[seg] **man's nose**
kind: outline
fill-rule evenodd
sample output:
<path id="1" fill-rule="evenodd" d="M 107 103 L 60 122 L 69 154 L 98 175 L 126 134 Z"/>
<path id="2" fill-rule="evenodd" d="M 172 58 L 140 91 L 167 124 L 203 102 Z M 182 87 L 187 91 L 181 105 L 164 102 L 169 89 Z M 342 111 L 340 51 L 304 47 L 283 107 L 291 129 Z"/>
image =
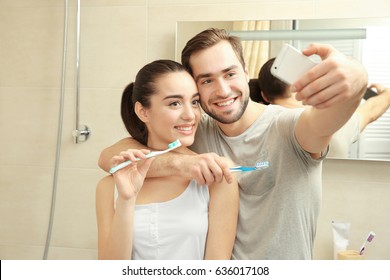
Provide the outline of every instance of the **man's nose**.
<path id="1" fill-rule="evenodd" d="M 222 96 L 226 96 L 229 95 L 230 91 L 230 87 L 228 83 L 225 80 L 221 79 L 217 81 L 217 87 L 216 92 L 217 90 L 218 95 Z"/>

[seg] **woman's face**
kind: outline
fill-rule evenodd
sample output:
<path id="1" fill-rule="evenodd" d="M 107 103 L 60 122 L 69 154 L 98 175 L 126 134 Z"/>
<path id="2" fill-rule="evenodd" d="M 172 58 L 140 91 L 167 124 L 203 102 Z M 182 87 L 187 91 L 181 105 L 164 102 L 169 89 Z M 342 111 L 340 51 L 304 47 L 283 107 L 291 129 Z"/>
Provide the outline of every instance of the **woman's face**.
<path id="1" fill-rule="evenodd" d="M 148 146 L 154 149 L 166 149 L 169 143 L 179 139 L 183 146 L 188 146 L 193 143 L 195 134 L 200 118 L 199 94 L 195 82 L 190 74 L 184 71 L 171 73 L 163 76 L 156 81 L 156 94 L 152 95 L 150 100 L 151 108 L 144 109 L 146 114 L 145 123 L 148 129 Z"/>

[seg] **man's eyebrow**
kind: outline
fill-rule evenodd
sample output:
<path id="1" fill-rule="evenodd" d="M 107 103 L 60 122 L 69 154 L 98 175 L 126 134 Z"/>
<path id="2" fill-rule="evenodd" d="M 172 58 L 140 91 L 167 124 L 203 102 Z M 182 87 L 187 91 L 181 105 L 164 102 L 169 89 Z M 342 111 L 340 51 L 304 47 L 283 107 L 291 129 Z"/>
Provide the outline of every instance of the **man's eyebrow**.
<path id="1" fill-rule="evenodd" d="M 205 78 L 211 77 L 211 73 L 203 73 L 205 74 L 200 74 L 195 77 L 194 79 L 196 83 L 200 80 L 200 79 Z"/>
<path id="2" fill-rule="evenodd" d="M 200 74 L 195 77 L 195 81 L 198 82 L 200 78 L 201 79 L 204 78 L 208 78 L 214 75 L 211 73 L 202 73 L 204 74 Z M 226 73 L 234 69 L 238 68 L 238 66 L 236 65 L 232 65 L 220 71 L 222 73 Z"/>

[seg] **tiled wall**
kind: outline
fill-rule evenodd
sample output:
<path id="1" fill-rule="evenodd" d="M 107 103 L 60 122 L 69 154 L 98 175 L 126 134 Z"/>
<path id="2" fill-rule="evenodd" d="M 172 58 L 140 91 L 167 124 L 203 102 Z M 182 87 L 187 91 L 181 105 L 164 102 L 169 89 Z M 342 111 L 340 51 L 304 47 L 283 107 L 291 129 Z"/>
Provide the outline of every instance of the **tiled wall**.
<path id="1" fill-rule="evenodd" d="M 61 151 L 54 220 L 49 259 L 96 259 L 97 238 L 94 200 L 96 183 L 104 173 L 97 168 L 97 160 L 101 150 L 126 135 L 119 114 L 119 104 L 122 90 L 143 64 L 158 58 L 175 58 L 175 33 L 177 21 L 211 21 L 257 19 L 364 17 L 390 16 L 390 4 L 385 1 L 328 1 L 322 0 L 278 1 L 166 0 L 84 0 L 81 7 L 80 100 L 80 122 L 89 126 L 92 135 L 86 143 L 74 144 L 71 132 L 74 128 L 75 78 L 75 36 L 76 0 L 69 0 L 69 29 L 64 116 Z M 51 202 L 59 108 L 62 59 L 62 44 L 64 21 L 64 1 L 44 0 L 29 1 L 17 0 L 0 0 L 0 150 L 0 259 L 41 259 L 43 255 Z M 351 243 L 358 244 L 371 229 L 378 232 L 375 242 L 366 257 L 390 259 L 390 243 L 384 236 L 389 236 L 390 225 L 385 218 L 389 212 L 390 162 L 365 162 L 330 160 L 324 166 L 324 200 L 316 246 L 316 258 L 324 259 L 332 257 L 329 219 L 349 219 L 353 224 L 354 235 Z M 345 202 L 348 208 L 340 208 Z"/>

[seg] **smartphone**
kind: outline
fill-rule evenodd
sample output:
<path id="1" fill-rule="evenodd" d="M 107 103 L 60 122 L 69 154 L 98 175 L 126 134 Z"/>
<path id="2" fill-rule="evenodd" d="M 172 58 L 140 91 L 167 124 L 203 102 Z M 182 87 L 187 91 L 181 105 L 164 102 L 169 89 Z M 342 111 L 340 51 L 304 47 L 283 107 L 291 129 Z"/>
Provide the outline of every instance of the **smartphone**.
<path id="1" fill-rule="evenodd" d="M 306 72 L 318 63 L 306 56 L 300 51 L 292 46 L 288 44 L 284 44 L 281 50 L 277 56 L 271 68 L 271 74 L 278 78 L 284 82 L 290 85 L 294 83 L 297 80 Z"/>
<path id="2" fill-rule="evenodd" d="M 363 97 L 363 99 L 367 100 L 368 99 L 370 98 L 378 95 L 376 91 L 372 90 L 371 88 L 367 88 L 367 89 Z"/>

